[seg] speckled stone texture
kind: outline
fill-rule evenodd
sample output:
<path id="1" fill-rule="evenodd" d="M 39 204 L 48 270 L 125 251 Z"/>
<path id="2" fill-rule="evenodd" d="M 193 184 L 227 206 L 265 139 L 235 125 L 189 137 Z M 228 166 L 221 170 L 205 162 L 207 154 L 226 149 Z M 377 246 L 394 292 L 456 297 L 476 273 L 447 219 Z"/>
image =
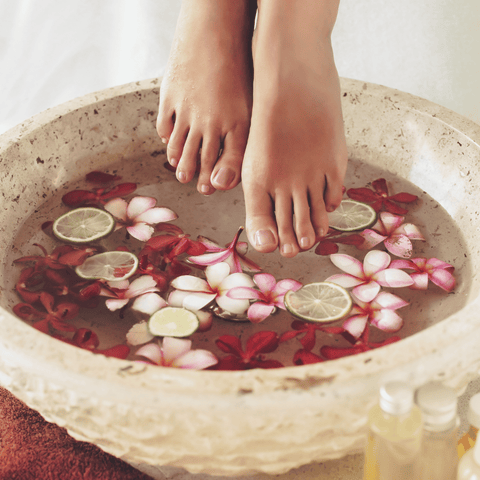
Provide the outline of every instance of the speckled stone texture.
<path id="1" fill-rule="evenodd" d="M 90 171 L 148 156 L 163 164 L 165 151 L 154 130 L 159 83 L 148 80 L 92 94 L 44 112 L 0 137 L 0 237 L 2 248 L 0 252 L 0 383 L 51 421 L 67 428 L 74 437 L 94 443 L 132 464 L 148 466 L 149 475 L 160 466 L 181 467 L 191 472 L 221 475 L 280 474 L 309 464 L 354 454 L 363 447 L 367 411 L 375 402 L 379 384 L 391 378 L 402 378 L 417 386 L 437 378 L 461 392 L 480 369 L 480 350 L 478 346 L 479 313 L 479 188 L 480 127 L 448 110 L 412 96 L 380 86 L 349 80 L 342 81 L 346 134 L 355 177 L 365 167 L 382 173 L 389 179 L 398 178 L 417 186 L 438 209 L 422 219 L 443 258 L 456 266 L 459 281 L 455 292 L 429 309 L 429 313 L 396 344 L 352 357 L 308 366 L 239 372 L 196 372 L 150 367 L 92 354 L 43 335 L 10 314 L 10 307 L 18 301 L 14 292 L 15 270 L 11 264 L 34 235 L 25 221 L 50 198 L 59 198 L 65 191 L 67 183 L 80 179 Z M 165 180 L 168 195 L 178 194 L 183 201 L 209 211 L 198 194 Z M 235 200 L 235 208 L 242 212 L 241 193 L 238 189 L 231 196 L 220 196 L 218 202 Z M 430 253 L 425 245 L 421 255 Z"/>

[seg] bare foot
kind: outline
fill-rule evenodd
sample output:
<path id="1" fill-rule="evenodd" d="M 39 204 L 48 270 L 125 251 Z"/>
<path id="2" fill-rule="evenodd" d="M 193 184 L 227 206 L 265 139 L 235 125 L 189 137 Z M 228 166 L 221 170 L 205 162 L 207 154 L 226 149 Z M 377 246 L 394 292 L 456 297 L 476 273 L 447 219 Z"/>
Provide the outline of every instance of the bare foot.
<path id="1" fill-rule="evenodd" d="M 193 179 L 199 160 L 200 166 L 197 188 L 200 193 L 208 195 L 217 189 L 224 190 L 232 188 L 240 181 L 241 167 L 250 125 L 252 96 L 252 67 L 251 44 L 256 4 L 255 0 L 183 0 L 174 40 L 166 72 L 161 85 L 159 111 L 157 122 L 158 134 L 167 145 L 167 155 L 169 163 L 176 168 L 177 179 L 183 184 Z"/>
<path id="2" fill-rule="evenodd" d="M 328 3 L 314 0 L 290 1 L 262 0 L 259 12 L 254 54 L 254 99 L 250 133 L 242 169 L 242 178 L 246 207 L 246 228 L 249 239 L 255 249 L 261 252 L 272 252 L 278 247 L 284 257 L 294 257 L 299 251 L 311 248 L 319 238 L 326 234 L 328 227 L 327 211 L 333 211 L 341 202 L 343 181 L 347 164 L 347 149 L 344 135 L 339 82 L 330 42 L 330 34 L 337 13 L 334 8 L 322 14 L 320 22 L 315 23 L 315 10 Z"/>

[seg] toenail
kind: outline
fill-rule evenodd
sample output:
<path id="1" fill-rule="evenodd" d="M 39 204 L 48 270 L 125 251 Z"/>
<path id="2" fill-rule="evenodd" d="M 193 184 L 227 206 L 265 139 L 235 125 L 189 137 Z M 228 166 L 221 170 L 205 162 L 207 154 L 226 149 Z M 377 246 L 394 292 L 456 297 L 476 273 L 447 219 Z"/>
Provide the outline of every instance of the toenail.
<path id="1" fill-rule="evenodd" d="M 182 182 L 186 180 L 186 176 L 185 172 L 178 172 L 177 177 L 180 182 Z"/>
<path id="2" fill-rule="evenodd" d="M 173 167 L 177 167 L 178 163 L 178 161 L 176 159 L 172 158 L 169 161 L 169 162 Z"/>
<path id="3" fill-rule="evenodd" d="M 168 139 L 164 137 L 161 137 L 161 141 L 165 144 L 168 144 Z"/>
<path id="4" fill-rule="evenodd" d="M 255 238 L 254 238 L 256 247 L 257 246 L 266 246 L 270 245 L 275 244 L 275 240 L 274 236 L 271 231 L 267 230 L 260 230 L 255 233 Z"/>
<path id="5" fill-rule="evenodd" d="M 324 229 L 322 228 L 320 228 L 318 232 L 319 237 L 324 237 L 326 233 Z"/>
<path id="6" fill-rule="evenodd" d="M 327 206 L 326 209 L 326 211 L 331 213 L 331 212 L 335 211 L 335 207 L 329 206 Z"/>
<path id="7" fill-rule="evenodd" d="M 217 173 L 213 179 L 216 184 L 223 188 L 225 188 L 229 186 L 234 179 L 235 177 L 235 172 L 229 168 L 221 168 Z"/>
<path id="8" fill-rule="evenodd" d="M 300 246 L 303 248 L 308 248 L 310 245 L 310 241 L 308 237 L 302 237 L 300 240 Z"/>
<path id="9" fill-rule="evenodd" d="M 282 253 L 287 254 L 293 253 L 293 246 L 290 244 L 284 244 L 282 247 Z"/>
<path id="10" fill-rule="evenodd" d="M 201 185 L 200 190 L 201 193 L 204 194 L 208 194 L 210 191 L 210 187 L 207 185 Z"/>

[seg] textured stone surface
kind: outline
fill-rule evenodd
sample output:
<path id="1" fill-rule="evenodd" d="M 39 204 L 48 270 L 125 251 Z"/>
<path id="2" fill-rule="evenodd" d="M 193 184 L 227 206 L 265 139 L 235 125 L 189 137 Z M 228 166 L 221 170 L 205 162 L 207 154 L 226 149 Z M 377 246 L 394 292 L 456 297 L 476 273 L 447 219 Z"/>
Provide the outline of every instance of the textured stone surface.
<path id="1" fill-rule="evenodd" d="M 374 404 L 379 385 L 387 379 L 402 378 L 417 386 L 436 377 L 461 392 L 480 368 L 480 351 L 476 334 L 480 325 L 478 276 L 480 256 L 478 246 L 480 173 L 478 169 L 480 132 L 479 126 L 429 102 L 387 88 L 346 79 L 342 83 L 347 138 L 351 160 L 382 171 L 392 178 L 399 176 L 418 186 L 441 207 L 437 217 L 424 220 L 440 224 L 448 213 L 456 227 L 441 238 L 442 259 L 455 264 L 459 274 L 459 286 L 440 309 L 433 310 L 421 330 L 398 343 L 354 357 L 308 366 L 244 372 L 195 372 L 139 366 L 131 362 L 97 356 L 46 337 L 8 313 L 15 301 L 12 259 L 19 256 L 21 240 L 32 241 L 25 221 L 47 199 L 64 194 L 67 183 L 81 178 L 90 171 L 144 156 L 153 156 L 162 164 L 165 151 L 154 130 L 158 89 L 155 80 L 131 84 L 83 97 L 41 114 L 0 137 L 0 239 L 3 247 L 0 253 L 0 332 L 0 383 L 48 419 L 66 427 L 77 438 L 93 442 L 112 454 L 138 465 L 182 467 L 190 471 L 221 475 L 247 475 L 251 472 L 283 473 L 306 464 L 338 458 L 357 452 L 363 445 L 367 410 Z"/>

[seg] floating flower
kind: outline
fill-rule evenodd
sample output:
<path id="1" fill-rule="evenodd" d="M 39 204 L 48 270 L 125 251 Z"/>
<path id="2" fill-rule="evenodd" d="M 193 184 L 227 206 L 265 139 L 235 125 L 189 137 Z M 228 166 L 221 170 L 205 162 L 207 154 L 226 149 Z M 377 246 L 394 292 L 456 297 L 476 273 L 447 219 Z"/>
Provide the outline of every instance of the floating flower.
<path id="1" fill-rule="evenodd" d="M 386 211 L 400 215 L 404 215 L 409 212 L 395 203 L 393 202 L 407 203 L 411 203 L 417 200 L 417 196 L 404 192 L 389 196 L 386 180 L 384 178 L 380 178 L 372 182 L 373 191 L 367 188 L 352 188 L 347 190 L 347 195 L 352 199 L 363 202 L 368 203 L 378 212 L 383 208 Z"/>
<path id="2" fill-rule="evenodd" d="M 247 242 L 238 242 L 239 237 L 243 230 L 243 227 L 240 227 L 231 243 L 227 244 L 226 248 L 223 248 L 214 242 L 205 237 L 199 236 L 198 239 L 206 248 L 207 253 L 197 256 L 189 257 L 188 261 L 194 264 L 204 266 L 213 265 L 222 262 L 228 263 L 231 269 L 231 273 L 239 273 L 243 271 L 252 272 L 257 272 L 261 271 L 260 267 L 250 260 L 245 256 L 248 246 Z"/>
<path id="3" fill-rule="evenodd" d="M 330 334 L 340 334 L 344 332 L 344 329 L 340 327 L 328 327 L 313 323 L 303 322 L 299 320 L 294 320 L 291 325 L 292 330 L 283 333 L 280 337 L 279 342 L 282 343 L 298 336 L 304 334 L 300 341 L 305 351 L 310 351 L 314 348 L 316 341 L 316 332 L 319 331 Z"/>
<path id="4" fill-rule="evenodd" d="M 130 352 L 130 348 L 127 346 L 122 344 L 116 345 L 107 349 L 98 349 L 100 342 L 97 334 L 90 329 L 80 328 L 75 333 L 71 340 L 58 336 L 56 338 L 70 344 L 95 353 L 111 357 L 122 359 L 126 359 Z"/>
<path id="5" fill-rule="evenodd" d="M 144 275 L 137 278 L 130 283 L 129 280 L 124 280 L 116 282 L 107 282 L 107 287 L 101 288 L 100 296 L 113 297 L 106 300 L 106 306 L 111 311 L 117 310 L 126 306 L 131 299 L 146 294 L 159 291 L 153 278 L 148 275 Z"/>
<path id="6" fill-rule="evenodd" d="M 414 258 L 407 260 L 395 260 L 391 263 L 392 268 L 407 269 L 415 270 L 409 276 L 415 281 L 410 287 L 411 289 L 426 290 L 428 286 L 428 280 L 435 284 L 447 292 L 450 292 L 454 289 L 456 281 L 453 275 L 454 267 L 451 265 L 436 258 L 431 258 L 427 260 L 426 258 Z"/>
<path id="7" fill-rule="evenodd" d="M 364 302 L 359 299 L 352 293 L 355 303 L 350 313 L 352 315 L 344 321 L 342 327 L 351 335 L 356 339 L 360 338 L 364 332 L 368 323 L 372 324 L 379 329 L 390 333 L 399 331 L 403 325 L 403 319 L 394 311 L 407 305 L 407 302 L 395 295 L 385 292 L 381 292 L 370 302 Z"/>
<path id="8" fill-rule="evenodd" d="M 135 183 L 123 183 L 109 189 L 101 188 L 93 189 L 92 191 L 84 190 L 76 190 L 69 192 L 62 197 L 62 200 L 65 205 L 72 207 L 77 207 L 86 203 L 93 204 L 104 204 L 109 199 L 116 197 L 120 197 L 128 195 L 132 193 L 136 190 L 137 186 Z"/>
<path id="9" fill-rule="evenodd" d="M 394 255 L 405 258 L 411 257 L 413 248 L 410 240 L 426 240 L 416 226 L 410 223 L 404 224 L 404 217 L 395 215 L 388 212 L 381 212 L 375 225 L 370 229 L 366 229 L 359 234 L 364 238 L 364 243 L 357 248 L 365 250 L 370 249 L 383 242 L 387 250 Z"/>
<path id="10" fill-rule="evenodd" d="M 221 262 L 216 264 L 208 266 L 205 270 L 205 279 L 189 275 L 183 275 L 176 278 L 171 282 L 171 286 L 178 290 L 190 292 L 183 300 L 183 306 L 188 309 L 193 310 L 200 310 L 215 300 L 219 307 L 232 314 L 242 314 L 247 311 L 250 304 L 249 300 L 237 299 L 232 299 L 227 296 L 228 291 L 232 288 L 241 286 L 246 287 L 253 287 L 254 283 L 248 275 L 243 273 L 230 273 L 230 267 L 228 263 Z"/>
<path id="11" fill-rule="evenodd" d="M 256 368 L 261 368 L 266 369 L 284 367 L 278 360 L 271 360 L 265 359 L 263 354 L 273 352 L 278 346 L 279 342 L 278 335 L 272 331 L 261 331 L 252 335 L 247 341 L 245 350 L 243 350 L 240 339 L 231 335 L 223 335 L 216 340 L 216 344 L 221 351 L 231 354 L 226 357 L 220 358 L 216 369 L 221 370 L 246 370 Z"/>
<path id="12" fill-rule="evenodd" d="M 151 225 L 163 222 L 174 220 L 179 217 L 173 211 L 165 207 L 155 207 L 156 203 L 156 199 L 151 197 L 146 197 L 136 196 L 128 204 L 123 198 L 116 198 L 105 204 L 104 208 L 117 219 L 115 230 L 125 227 L 131 236 L 141 241 L 146 242 L 153 236 L 154 229 Z"/>
<path id="13" fill-rule="evenodd" d="M 161 343 L 150 343 L 139 348 L 135 353 L 136 356 L 144 357 L 148 363 L 159 366 L 199 370 L 208 368 L 216 364 L 218 361 L 214 354 L 206 350 L 199 349 L 195 350 L 191 350 L 192 342 L 189 340 L 170 337 L 165 337 Z"/>
<path id="14" fill-rule="evenodd" d="M 266 319 L 269 315 L 273 314 L 277 307 L 286 310 L 283 299 L 287 291 L 291 290 L 296 291 L 303 286 L 300 282 L 290 279 L 286 279 L 282 280 L 277 283 L 273 275 L 267 273 L 255 274 L 253 280 L 259 290 L 249 287 L 235 287 L 230 289 L 227 293 L 228 297 L 234 299 L 254 299 L 256 301 L 248 307 L 248 318 L 253 323 L 259 323 Z"/>
<path id="15" fill-rule="evenodd" d="M 322 238 L 315 249 L 315 253 L 318 255 L 330 255 L 338 252 L 339 249 L 338 244 L 350 245 L 359 246 L 364 242 L 364 238 L 359 234 L 340 235 L 338 231 L 330 228 L 327 234 L 324 238 Z"/>
<path id="16" fill-rule="evenodd" d="M 408 274 L 399 269 L 389 268 L 391 261 L 391 257 L 385 252 L 378 250 L 372 250 L 366 254 L 363 264 L 358 260 L 348 255 L 342 254 L 334 254 L 330 256 L 331 261 L 347 274 L 337 274 L 329 277 L 326 281 L 330 281 L 339 285 L 345 288 L 353 287 L 353 293 L 361 302 L 370 302 L 376 297 L 379 292 L 381 287 L 389 287 L 396 288 L 409 286 L 415 283 Z"/>

